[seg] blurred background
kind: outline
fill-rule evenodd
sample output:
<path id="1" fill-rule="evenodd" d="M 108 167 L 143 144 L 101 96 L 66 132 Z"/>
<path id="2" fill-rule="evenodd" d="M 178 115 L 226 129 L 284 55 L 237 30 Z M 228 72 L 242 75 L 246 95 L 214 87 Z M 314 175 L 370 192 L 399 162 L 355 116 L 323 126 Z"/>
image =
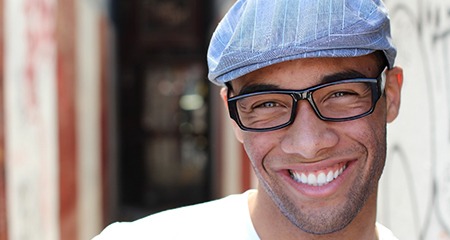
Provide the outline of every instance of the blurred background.
<path id="1" fill-rule="evenodd" d="M 47 239 L 81 240 L 90 239 L 112 222 L 133 220 L 161 210 L 205 201 L 244 191 L 256 184 L 244 151 L 234 138 L 225 109 L 218 95 L 219 87 L 210 84 L 207 79 L 206 52 L 211 32 L 235 0 L 0 0 L 0 240 Z M 400 239 L 435 240 L 450 240 L 450 2 L 446 0 L 385 0 L 391 15 L 393 37 L 399 51 L 397 62 L 405 71 L 404 89 L 400 117 L 388 127 L 388 161 L 380 186 L 378 220 L 391 228 Z"/>

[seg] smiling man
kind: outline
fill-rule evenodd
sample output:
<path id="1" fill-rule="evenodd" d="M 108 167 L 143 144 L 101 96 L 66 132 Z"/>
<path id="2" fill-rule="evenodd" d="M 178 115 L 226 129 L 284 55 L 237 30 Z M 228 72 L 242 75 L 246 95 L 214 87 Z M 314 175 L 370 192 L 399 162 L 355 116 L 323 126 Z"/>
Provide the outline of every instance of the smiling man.
<path id="1" fill-rule="evenodd" d="M 212 37 L 208 53 L 209 80 L 223 87 L 221 95 L 233 121 L 236 137 L 243 144 L 258 179 L 258 189 L 214 201 L 158 213 L 131 223 L 116 223 L 107 228 L 97 239 L 274 239 L 353 239 L 396 239 L 393 233 L 376 221 L 377 194 L 378 185 L 386 160 L 386 125 L 398 116 L 403 75 L 401 68 L 394 66 L 396 51 L 391 41 L 389 17 L 382 1 L 371 0 L 238 0 L 221 21 Z"/>
<path id="2" fill-rule="evenodd" d="M 237 2 L 220 23 L 213 36 L 208 57 L 210 70 L 209 77 L 214 83 L 227 85 L 221 93 L 235 123 L 235 135 L 244 146 L 259 182 L 258 190 L 248 194 L 250 214 L 255 230 L 261 239 L 396 239 L 376 222 L 377 188 L 385 164 L 386 152 L 386 124 L 394 120 L 398 114 L 402 81 L 402 70 L 394 65 L 396 51 L 391 42 L 389 18 L 382 2 L 365 0 L 351 1 L 255 1 L 250 0 Z"/>
<path id="3" fill-rule="evenodd" d="M 386 123 L 394 120 L 398 113 L 401 69 L 397 68 L 383 71 L 385 64 L 380 60 L 378 52 L 364 56 L 339 58 L 314 58 L 291 60 L 263 68 L 247 74 L 228 83 L 229 87 L 222 91 L 222 96 L 228 104 L 232 118 L 236 121 L 236 136 L 243 143 L 259 181 L 258 190 L 249 194 L 249 207 L 253 224 L 261 239 L 313 239 L 326 236 L 326 239 L 377 239 L 376 219 L 377 185 L 385 164 L 386 148 Z"/>

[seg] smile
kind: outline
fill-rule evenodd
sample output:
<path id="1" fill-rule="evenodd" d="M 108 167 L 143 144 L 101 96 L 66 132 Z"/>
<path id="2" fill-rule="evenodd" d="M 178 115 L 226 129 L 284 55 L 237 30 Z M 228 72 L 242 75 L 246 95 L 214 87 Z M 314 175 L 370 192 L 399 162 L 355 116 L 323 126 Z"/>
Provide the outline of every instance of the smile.
<path id="1" fill-rule="evenodd" d="M 290 175 L 293 180 L 299 183 L 306 184 L 312 186 L 323 186 L 330 183 L 331 182 L 340 176 L 346 168 L 347 167 L 346 163 L 340 163 L 330 167 L 322 170 L 311 172 L 301 172 L 292 170 L 288 170 Z"/>

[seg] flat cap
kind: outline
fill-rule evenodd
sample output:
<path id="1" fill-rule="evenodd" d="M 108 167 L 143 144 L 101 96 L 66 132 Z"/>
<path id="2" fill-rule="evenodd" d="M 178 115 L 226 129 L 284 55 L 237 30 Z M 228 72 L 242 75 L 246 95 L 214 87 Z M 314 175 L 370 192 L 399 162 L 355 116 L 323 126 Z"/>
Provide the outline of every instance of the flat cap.
<path id="1" fill-rule="evenodd" d="M 302 58 L 331 57 L 350 57 L 366 55 L 378 50 L 384 52 L 390 68 L 393 67 L 396 55 L 396 50 L 392 42 L 390 30 L 390 22 L 387 10 L 382 2 L 378 0 L 238 0 L 225 15 L 218 25 L 212 36 L 208 51 L 207 58 L 209 71 L 208 78 L 216 84 L 220 85 L 256 70 L 280 62 Z"/>

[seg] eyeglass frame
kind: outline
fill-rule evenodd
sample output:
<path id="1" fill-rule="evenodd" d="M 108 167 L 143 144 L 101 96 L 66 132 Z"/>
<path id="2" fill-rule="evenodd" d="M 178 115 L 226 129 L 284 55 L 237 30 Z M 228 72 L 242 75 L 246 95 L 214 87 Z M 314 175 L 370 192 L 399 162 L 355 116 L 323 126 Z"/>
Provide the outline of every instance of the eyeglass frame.
<path id="1" fill-rule="evenodd" d="M 257 91 L 238 95 L 231 97 L 231 88 L 228 87 L 227 97 L 228 107 L 230 118 L 234 120 L 241 129 L 245 131 L 260 132 L 265 132 L 277 130 L 287 127 L 293 123 L 297 114 L 297 110 L 298 102 L 302 100 L 307 100 L 318 118 L 324 121 L 335 122 L 339 122 L 355 120 L 372 114 L 379 99 L 384 93 L 386 79 L 385 72 L 388 68 L 384 68 L 382 72 L 375 78 L 361 78 L 345 79 L 317 85 L 304 89 L 300 90 L 278 89 Z M 326 87 L 346 83 L 355 83 L 357 82 L 364 82 L 369 83 L 372 95 L 372 105 L 369 110 L 361 114 L 355 116 L 343 118 L 331 118 L 322 116 L 312 97 L 314 91 Z M 239 100 L 244 98 L 264 94 L 286 94 L 291 96 L 293 103 L 289 120 L 285 123 L 277 126 L 266 128 L 252 128 L 244 126 L 240 119 L 236 104 L 238 100 Z"/>

